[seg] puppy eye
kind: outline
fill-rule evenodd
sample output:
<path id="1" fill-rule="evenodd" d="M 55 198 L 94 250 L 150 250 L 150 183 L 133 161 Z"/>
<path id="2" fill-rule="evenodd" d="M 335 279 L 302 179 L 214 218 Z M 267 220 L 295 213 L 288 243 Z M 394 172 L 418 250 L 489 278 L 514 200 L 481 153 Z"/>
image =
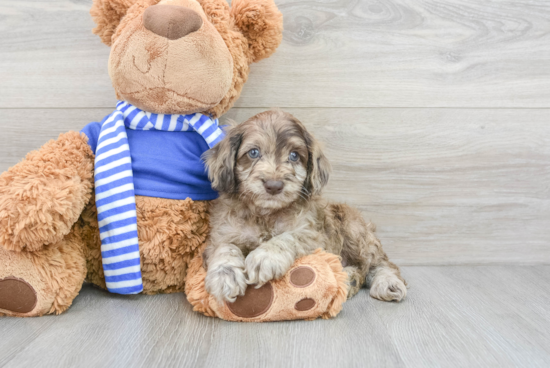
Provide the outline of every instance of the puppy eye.
<path id="1" fill-rule="evenodd" d="M 293 151 L 292 151 L 289 156 L 289 160 L 294 162 L 298 160 L 299 156 L 297 152 Z"/>
<path id="2" fill-rule="evenodd" d="M 258 149 L 251 149 L 248 153 L 249 157 L 254 159 L 259 157 L 260 155 L 260 153 Z"/>

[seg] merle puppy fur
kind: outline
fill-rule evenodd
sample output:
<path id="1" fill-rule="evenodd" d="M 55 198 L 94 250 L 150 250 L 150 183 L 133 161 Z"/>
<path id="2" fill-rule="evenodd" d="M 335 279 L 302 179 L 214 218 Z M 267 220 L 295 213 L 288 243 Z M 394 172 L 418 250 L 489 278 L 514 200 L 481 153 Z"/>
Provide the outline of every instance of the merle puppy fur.
<path id="1" fill-rule="evenodd" d="M 277 110 L 261 113 L 230 129 L 222 142 L 206 153 L 205 159 L 213 186 L 221 195 L 213 202 L 210 219 L 211 229 L 209 243 L 204 253 L 204 262 L 207 269 L 206 290 L 220 301 L 233 301 L 245 292 L 247 284 L 261 285 L 273 279 L 281 278 L 289 269 L 297 258 L 311 253 L 318 248 L 340 255 L 350 281 L 349 297 L 355 295 L 363 284 L 367 283 L 372 297 L 386 301 L 399 301 L 407 295 L 406 283 L 396 265 L 390 262 L 374 232 L 376 226 L 365 222 L 359 211 L 344 204 L 328 203 L 320 195 L 329 178 L 330 165 L 316 140 L 295 117 L 288 113 Z"/>

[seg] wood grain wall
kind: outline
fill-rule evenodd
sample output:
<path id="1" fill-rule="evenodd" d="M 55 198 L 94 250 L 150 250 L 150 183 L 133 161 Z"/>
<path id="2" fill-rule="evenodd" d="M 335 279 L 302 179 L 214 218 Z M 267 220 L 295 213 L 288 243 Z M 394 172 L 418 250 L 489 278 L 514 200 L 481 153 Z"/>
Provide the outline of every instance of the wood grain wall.
<path id="1" fill-rule="evenodd" d="M 390 257 L 402 264 L 550 263 L 550 70 L 550 3 L 544 0 L 525 0 L 509 2 L 482 0 L 440 0 L 428 1 L 386 0 L 348 0 L 314 1 L 278 0 L 285 19 L 284 43 L 273 57 L 254 65 L 239 102 L 226 116 L 241 121 L 269 107 L 282 107 L 296 115 L 323 141 L 335 170 L 326 193 L 331 198 L 358 206 L 367 218 L 378 224 L 379 234 Z M 15 164 L 27 153 L 65 130 L 78 130 L 90 121 L 97 121 L 114 109 L 115 98 L 107 72 L 108 49 L 90 31 L 94 26 L 89 16 L 90 0 L 0 1 L 0 172 Z"/>

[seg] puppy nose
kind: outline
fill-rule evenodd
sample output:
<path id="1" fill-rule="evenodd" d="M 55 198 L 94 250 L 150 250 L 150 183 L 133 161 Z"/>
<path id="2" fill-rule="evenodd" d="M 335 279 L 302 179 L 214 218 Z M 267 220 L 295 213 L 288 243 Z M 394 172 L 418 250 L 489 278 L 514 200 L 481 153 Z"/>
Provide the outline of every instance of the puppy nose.
<path id="1" fill-rule="evenodd" d="M 172 5 L 154 5 L 147 8 L 143 15 L 143 23 L 145 28 L 154 33 L 170 40 L 176 40 L 200 29 L 203 21 L 199 14 L 193 10 L 182 6 Z"/>
<path id="2" fill-rule="evenodd" d="M 281 181 L 267 180 L 269 181 L 264 182 L 264 186 L 267 192 L 272 195 L 275 195 L 280 193 L 284 187 L 284 183 Z"/>

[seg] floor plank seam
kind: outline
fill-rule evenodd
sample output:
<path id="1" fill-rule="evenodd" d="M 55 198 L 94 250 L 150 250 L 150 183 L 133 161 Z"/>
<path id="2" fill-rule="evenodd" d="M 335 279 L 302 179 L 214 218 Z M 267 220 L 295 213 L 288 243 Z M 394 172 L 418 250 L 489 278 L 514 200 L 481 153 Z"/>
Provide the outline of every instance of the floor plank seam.
<path id="1" fill-rule="evenodd" d="M 536 107 L 520 107 L 508 106 L 504 107 L 478 106 L 235 106 L 231 109 L 263 109 L 268 110 L 276 107 L 282 109 L 311 109 L 326 110 L 353 109 L 407 109 L 429 109 L 436 110 L 440 109 L 457 110 L 550 110 L 550 107 L 546 106 Z M 42 107 L 38 106 L 32 107 L 0 107 L 0 110 L 89 110 L 112 109 L 115 105 L 116 101 L 112 104 L 114 105 L 85 107 L 65 107 L 61 106 L 51 107 Z"/>

